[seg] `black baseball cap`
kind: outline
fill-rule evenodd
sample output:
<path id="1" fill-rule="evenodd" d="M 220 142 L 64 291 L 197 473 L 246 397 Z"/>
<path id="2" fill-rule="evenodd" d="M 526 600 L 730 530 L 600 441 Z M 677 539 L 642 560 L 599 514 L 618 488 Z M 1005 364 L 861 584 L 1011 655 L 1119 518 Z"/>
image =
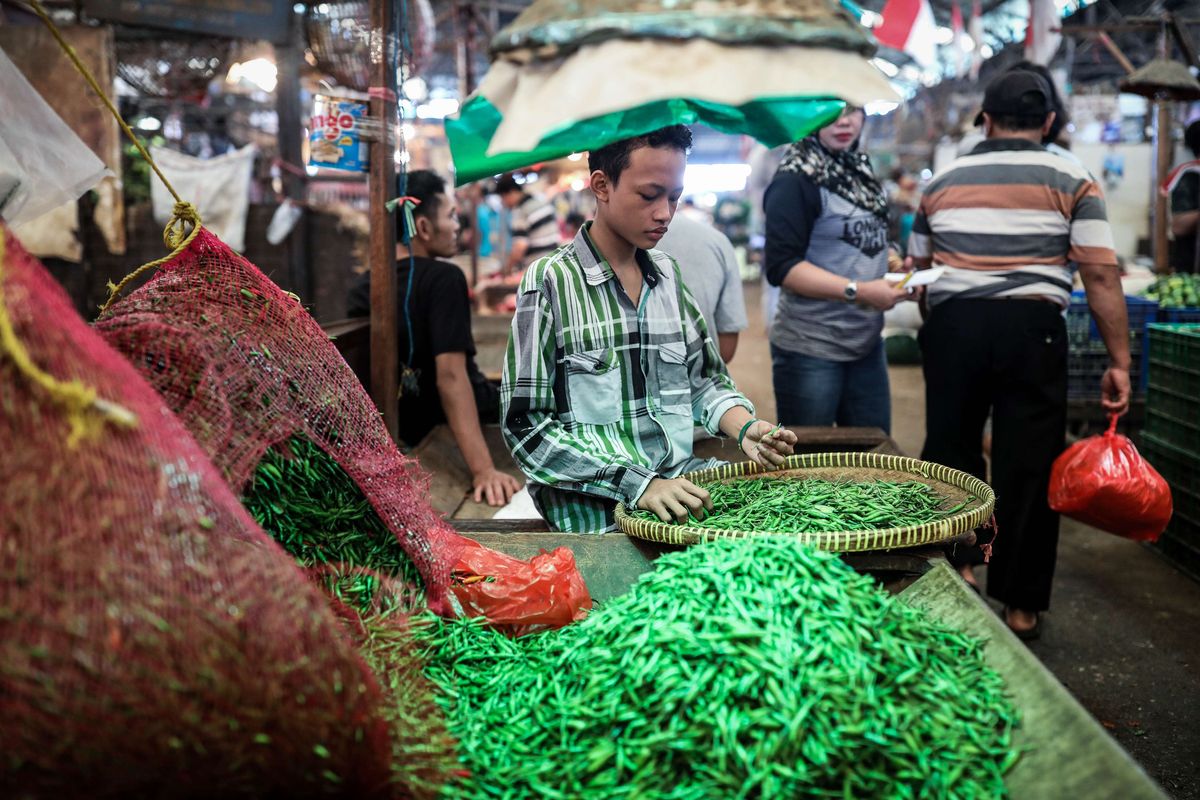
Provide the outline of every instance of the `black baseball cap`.
<path id="1" fill-rule="evenodd" d="M 976 117 L 974 123 L 977 127 L 983 124 L 983 112 L 992 115 L 1008 115 L 1044 118 L 1048 114 L 1054 110 L 1053 93 L 1049 85 L 1043 77 L 1033 72 L 1024 70 L 1015 70 L 998 75 L 986 88 L 981 112 Z"/>

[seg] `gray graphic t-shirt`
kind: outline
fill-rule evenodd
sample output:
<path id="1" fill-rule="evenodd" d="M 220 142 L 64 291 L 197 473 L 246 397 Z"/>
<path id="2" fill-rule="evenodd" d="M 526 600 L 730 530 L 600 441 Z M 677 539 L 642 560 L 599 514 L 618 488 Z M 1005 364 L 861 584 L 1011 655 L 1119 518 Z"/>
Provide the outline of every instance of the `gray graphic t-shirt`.
<path id="1" fill-rule="evenodd" d="M 879 279 L 887 272 L 887 221 L 855 205 L 797 173 L 779 173 L 764 197 L 767 220 L 765 266 L 769 282 L 779 286 L 790 269 L 804 259 L 837 275 L 862 282 Z M 783 289 L 769 339 L 777 347 L 813 357 L 849 362 L 866 356 L 877 346 L 883 325 L 883 313 L 847 303 L 803 297 Z"/>

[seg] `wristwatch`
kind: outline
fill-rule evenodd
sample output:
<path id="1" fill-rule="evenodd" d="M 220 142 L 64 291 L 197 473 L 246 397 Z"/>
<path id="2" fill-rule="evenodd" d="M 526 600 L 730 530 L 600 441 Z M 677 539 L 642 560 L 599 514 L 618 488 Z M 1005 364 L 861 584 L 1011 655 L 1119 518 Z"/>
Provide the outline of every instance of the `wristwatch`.
<path id="1" fill-rule="evenodd" d="M 855 302 L 858 292 L 857 282 L 854 280 L 850 280 L 845 286 L 843 292 L 846 302 L 851 303 Z"/>

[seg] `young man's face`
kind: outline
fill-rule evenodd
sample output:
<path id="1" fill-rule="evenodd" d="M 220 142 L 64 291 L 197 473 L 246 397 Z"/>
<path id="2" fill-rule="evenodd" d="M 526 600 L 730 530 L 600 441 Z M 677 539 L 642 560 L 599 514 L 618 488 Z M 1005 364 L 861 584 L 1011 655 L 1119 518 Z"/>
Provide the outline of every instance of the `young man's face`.
<path id="1" fill-rule="evenodd" d="M 436 213 L 429 217 L 419 216 L 414 219 L 418 238 L 430 257 L 441 258 L 450 258 L 458 253 L 458 236 L 460 228 L 455 199 L 448 193 L 437 194 Z"/>
<path id="2" fill-rule="evenodd" d="M 626 241 L 641 249 L 650 249 L 656 246 L 666 232 L 683 190 L 683 180 L 686 163 L 686 153 L 672 147 L 652 147 L 646 146 L 631 151 L 629 166 L 620 174 L 617 184 L 613 184 L 603 172 L 598 171 L 592 174 L 592 187 L 598 203 L 598 214 L 603 213 L 606 224 Z"/>

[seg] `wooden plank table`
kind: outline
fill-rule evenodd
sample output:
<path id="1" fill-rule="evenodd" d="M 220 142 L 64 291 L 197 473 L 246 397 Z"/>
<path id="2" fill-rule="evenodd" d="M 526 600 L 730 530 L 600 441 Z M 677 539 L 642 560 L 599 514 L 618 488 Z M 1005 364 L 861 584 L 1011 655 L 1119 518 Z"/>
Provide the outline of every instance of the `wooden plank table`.
<path id="1" fill-rule="evenodd" d="M 526 560 L 539 552 L 565 546 L 572 550 L 588 586 L 597 600 L 623 593 L 637 576 L 652 569 L 656 557 L 677 547 L 633 539 L 622 533 L 573 534 L 550 531 L 542 519 L 493 520 L 496 509 L 473 501 L 469 494 L 471 476 L 447 426 L 438 426 L 412 453 L 431 474 L 431 503 L 448 517 L 460 532 L 488 546 Z M 790 427 L 797 436 L 797 453 L 836 452 L 877 452 L 903 456 L 895 442 L 880 429 L 867 428 Z M 842 557 L 858 570 L 876 575 L 886 586 L 898 590 L 922 575 L 942 552 L 939 546 L 896 551 L 847 554 Z M 498 426 L 487 426 L 483 434 L 499 469 L 521 477 L 502 440 Z M 706 439 L 697 442 L 694 449 L 698 457 L 732 459 L 738 454 L 735 443 L 725 439 Z"/>
<path id="2" fill-rule="evenodd" d="M 470 525 L 473 521 L 490 519 L 497 509 L 470 499 L 471 474 L 447 424 L 433 429 L 411 453 L 431 476 L 431 502 L 437 510 L 455 520 L 458 525 Z M 796 453 L 839 452 L 876 452 L 902 456 L 899 446 L 879 428 L 861 428 L 790 427 L 797 436 Z M 484 437 L 497 468 L 524 480 L 504 443 L 498 426 L 484 426 Z M 725 438 L 715 439 L 698 440 L 693 447 L 697 457 L 730 460 L 743 460 L 734 441 Z M 544 525 L 531 530 L 546 530 Z"/>

